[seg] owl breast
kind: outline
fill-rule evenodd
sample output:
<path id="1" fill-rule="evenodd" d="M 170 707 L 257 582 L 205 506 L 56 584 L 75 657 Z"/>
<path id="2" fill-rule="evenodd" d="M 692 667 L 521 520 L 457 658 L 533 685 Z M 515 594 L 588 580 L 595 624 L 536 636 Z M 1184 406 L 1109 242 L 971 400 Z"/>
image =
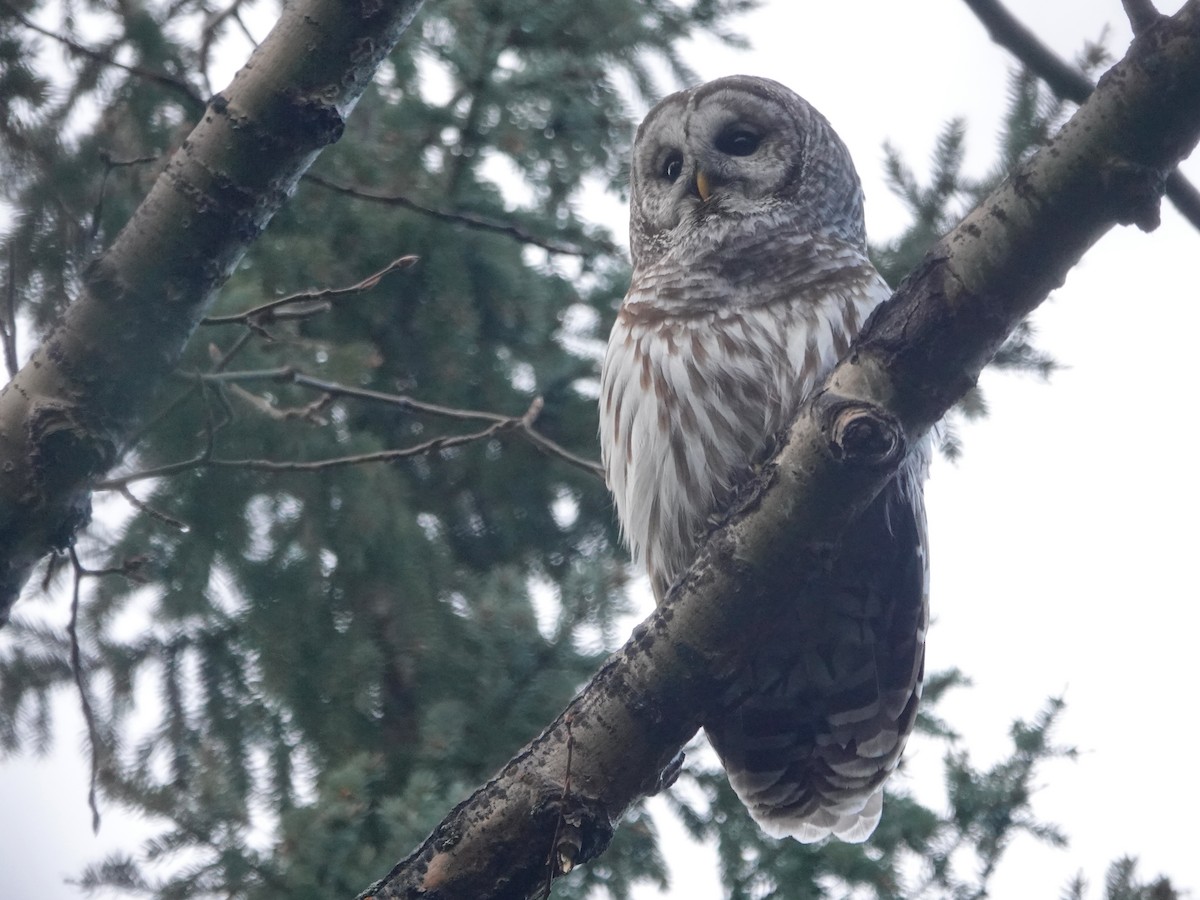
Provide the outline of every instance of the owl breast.
<path id="1" fill-rule="evenodd" d="M 636 281 L 620 311 L 609 342 L 601 383 L 601 448 L 609 486 L 635 563 L 648 569 L 656 599 L 661 602 L 671 584 L 692 561 L 715 513 L 724 509 L 733 492 L 794 417 L 801 402 L 843 354 L 864 318 L 888 291 L 877 276 L 867 282 L 856 275 L 839 286 L 831 283 L 821 296 L 776 297 L 769 303 L 749 292 L 744 302 L 698 303 L 696 310 L 663 303 L 652 274 Z"/>

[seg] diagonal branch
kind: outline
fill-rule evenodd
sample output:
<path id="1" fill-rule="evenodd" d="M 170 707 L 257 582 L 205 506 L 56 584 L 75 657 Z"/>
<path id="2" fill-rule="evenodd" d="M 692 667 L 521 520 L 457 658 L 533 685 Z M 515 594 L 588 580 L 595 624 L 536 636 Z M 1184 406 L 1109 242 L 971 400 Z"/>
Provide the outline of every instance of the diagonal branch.
<path id="1" fill-rule="evenodd" d="M 515 756 L 494 778 L 455 808 L 420 847 L 362 895 L 380 900 L 399 898 L 524 898 L 545 895 L 548 858 L 580 864 L 603 852 L 625 808 L 656 786 L 658 774 L 716 704 L 736 701 L 740 689 L 733 680 L 745 651 L 778 614 L 778 597 L 822 559 L 822 547 L 864 508 L 893 475 L 909 444 L 926 432 L 970 387 L 1007 334 L 1059 284 L 1085 251 L 1116 223 L 1155 227 L 1163 180 L 1200 140 L 1200 0 L 1190 0 L 1178 14 L 1148 28 L 1055 138 L 935 246 L 888 302 L 871 317 L 855 345 L 803 410 L 780 453 L 766 467 L 741 507 L 710 537 L 697 560 L 658 610 L 642 623 L 553 724 Z M 562 820 L 572 823 L 571 846 L 550 845 Z M 567 867 L 554 861 L 551 876 Z M 563 784 L 570 759 L 571 784 Z"/>
<path id="2" fill-rule="evenodd" d="M 998 0 L 963 0 L 984 26 L 993 41 L 1011 53 L 1016 59 L 1042 79 L 1056 94 L 1077 104 L 1082 104 L 1096 87 L 1083 72 L 1062 59 L 1027 28 Z M 1167 177 L 1166 194 L 1174 206 L 1195 228 L 1200 229 L 1200 192 L 1187 178 L 1177 171 L 1172 171 Z M 1140 29 L 1141 14 L 1130 13 L 1136 18 L 1135 27 Z"/>

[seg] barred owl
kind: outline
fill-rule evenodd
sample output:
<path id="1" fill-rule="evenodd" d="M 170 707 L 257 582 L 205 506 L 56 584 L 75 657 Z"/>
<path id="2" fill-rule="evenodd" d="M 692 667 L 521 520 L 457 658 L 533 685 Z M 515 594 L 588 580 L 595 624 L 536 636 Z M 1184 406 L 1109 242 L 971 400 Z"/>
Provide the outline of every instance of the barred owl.
<path id="1" fill-rule="evenodd" d="M 771 80 L 733 75 L 669 96 L 653 109 L 639 128 L 633 150 L 631 212 L 632 283 L 611 334 L 602 370 L 600 428 L 604 466 L 624 535 L 637 565 L 645 567 L 658 602 L 695 556 L 709 526 L 796 414 L 801 403 L 846 351 L 869 312 L 890 293 L 866 255 L 861 187 L 847 150 L 826 120 L 794 92 Z M 897 475 L 845 535 L 822 573 L 807 576 L 745 666 L 750 696 L 704 725 L 736 792 L 766 833 L 811 842 L 830 836 L 861 842 L 872 833 L 881 815 L 883 782 L 895 768 L 915 721 L 922 680 L 928 611 L 923 484 L 930 451 L 926 442 L 912 449 Z"/>

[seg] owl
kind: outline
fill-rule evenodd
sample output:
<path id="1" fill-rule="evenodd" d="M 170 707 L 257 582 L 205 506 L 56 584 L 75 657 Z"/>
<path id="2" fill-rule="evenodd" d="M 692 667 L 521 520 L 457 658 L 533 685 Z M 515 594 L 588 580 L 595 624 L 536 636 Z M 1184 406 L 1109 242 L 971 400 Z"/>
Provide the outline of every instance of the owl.
<path id="1" fill-rule="evenodd" d="M 869 313 L 891 293 L 866 256 L 862 189 L 847 150 L 828 122 L 804 100 L 776 81 L 733 75 L 671 95 L 651 110 L 637 132 L 632 158 L 631 227 L 632 281 L 609 339 L 601 376 L 600 429 L 603 463 L 622 529 L 637 566 L 645 568 L 658 603 L 693 560 L 707 532 L 785 432 L 800 406 L 847 349 Z M 912 448 L 895 477 L 841 539 L 820 572 L 806 573 L 745 665 L 742 699 L 704 724 L 735 791 L 766 833 L 811 842 L 833 835 L 851 842 L 866 840 L 881 818 L 883 782 L 896 767 L 917 715 L 928 614 L 923 483 L 928 465 L 928 443 Z"/>

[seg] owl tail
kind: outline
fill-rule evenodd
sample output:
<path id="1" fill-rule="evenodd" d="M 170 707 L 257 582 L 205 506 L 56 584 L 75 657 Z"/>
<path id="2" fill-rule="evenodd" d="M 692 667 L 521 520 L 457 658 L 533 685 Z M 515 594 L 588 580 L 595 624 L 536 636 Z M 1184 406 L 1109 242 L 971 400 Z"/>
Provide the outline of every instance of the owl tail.
<path id="1" fill-rule="evenodd" d="M 773 772 L 755 772 L 733 769 L 728 772 L 731 785 L 758 825 L 768 835 L 778 838 L 790 837 L 802 843 L 814 843 L 832 836 L 849 843 L 862 843 L 873 833 L 881 817 L 883 802 L 882 784 L 867 793 L 846 792 L 842 798 L 821 795 L 808 784 L 788 778 L 786 771 Z"/>
<path id="2" fill-rule="evenodd" d="M 759 696 L 708 730 L 710 739 L 723 761 L 732 787 L 763 831 L 775 837 L 790 837 L 807 844 L 832 836 L 847 842 L 864 842 L 873 832 L 881 818 L 883 783 L 898 764 L 908 730 L 896 728 L 896 709 L 854 723 L 846 722 L 818 736 L 805 727 L 774 729 L 754 721 L 770 701 Z M 909 695 L 910 704 L 915 712 L 915 697 Z"/>

